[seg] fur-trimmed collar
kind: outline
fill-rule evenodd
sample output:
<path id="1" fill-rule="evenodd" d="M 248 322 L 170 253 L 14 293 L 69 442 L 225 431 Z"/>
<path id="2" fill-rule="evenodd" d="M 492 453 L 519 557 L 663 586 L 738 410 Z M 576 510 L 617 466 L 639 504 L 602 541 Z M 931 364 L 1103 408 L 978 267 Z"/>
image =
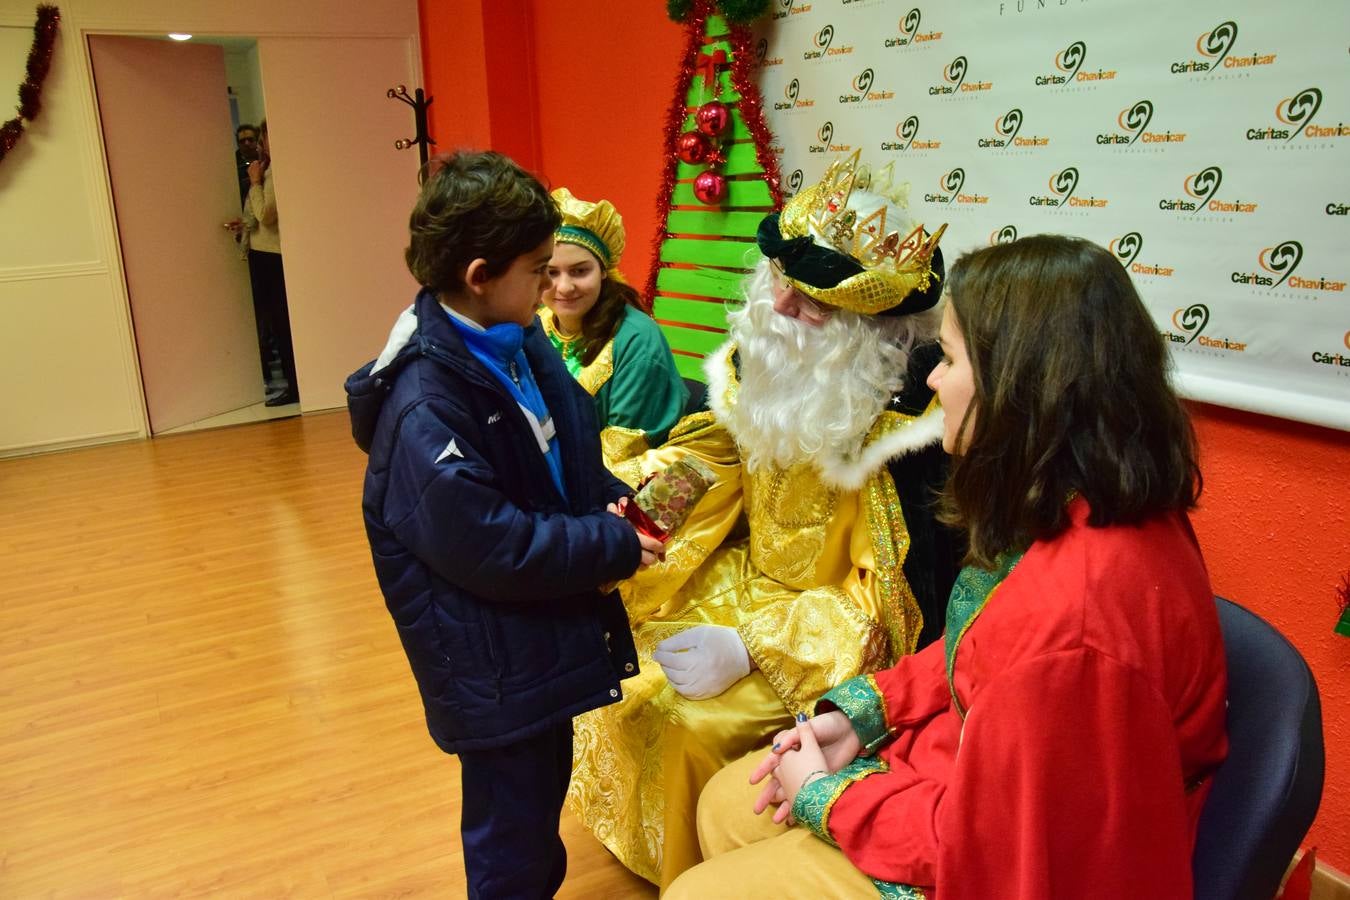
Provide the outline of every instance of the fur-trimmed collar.
<path id="1" fill-rule="evenodd" d="M 879 415 L 856 453 L 847 456 L 831 451 L 823 452 L 813 460 L 823 481 L 842 490 L 855 491 L 861 488 L 871 476 L 892 461 L 939 443 L 943 435 L 943 413 L 935 395 L 921 414 L 913 415 L 888 409 Z M 727 341 L 704 360 L 704 369 L 708 386 L 707 402 L 710 410 L 725 425 L 730 422 L 730 412 L 738 400 L 739 382 L 735 361 L 735 343 Z"/>

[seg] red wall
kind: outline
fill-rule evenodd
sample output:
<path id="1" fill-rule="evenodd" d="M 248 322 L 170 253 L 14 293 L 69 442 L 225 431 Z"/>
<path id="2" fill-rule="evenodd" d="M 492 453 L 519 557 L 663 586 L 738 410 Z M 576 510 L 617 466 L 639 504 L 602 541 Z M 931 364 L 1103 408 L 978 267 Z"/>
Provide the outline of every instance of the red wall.
<path id="1" fill-rule="evenodd" d="M 673 90 L 683 43 L 682 28 L 668 20 L 661 0 L 577 0 L 564 4 L 527 0 L 420 0 L 426 92 L 437 99 L 429 111 L 431 132 L 441 151 L 468 146 L 501 150 L 541 177 L 549 187 L 566 186 L 582 199 L 610 199 L 624 218 L 628 242 L 619 267 L 639 289 L 645 281 L 656 227 L 656 198 L 662 167 L 662 125 Z"/>
<path id="2" fill-rule="evenodd" d="M 443 148 L 490 145 L 511 154 L 554 186 L 568 186 L 580 198 L 610 198 L 625 217 L 629 241 L 621 266 L 633 284 L 643 284 L 658 223 L 654 212 L 662 167 L 662 121 L 672 93 L 683 44 L 683 29 L 667 20 L 661 0 L 574 0 L 566 5 L 535 0 L 421 0 L 427 91 L 438 99 L 432 110 L 432 132 Z M 1321 688 L 1327 747 L 1327 781 L 1320 814 L 1307 843 L 1319 846 L 1319 858 L 1342 870 L 1350 870 L 1350 641 L 1331 632 L 1336 619 L 1335 587 L 1350 568 L 1350 442 L 1345 433 L 1204 405 L 1193 406 L 1207 488 L 1194 519 L 1217 593 L 1248 606 L 1280 628 L 1308 659 Z"/>
<path id="3" fill-rule="evenodd" d="M 1320 686 L 1326 744 L 1327 774 L 1320 814 L 1306 842 L 1319 848 L 1319 858 L 1342 871 L 1350 870 L 1350 639 L 1332 633 L 1338 615 L 1335 588 L 1350 570 L 1350 436 L 1341 432 L 1198 403 L 1192 408 L 1200 445 L 1205 488 L 1194 520 L 1216 592 L 1248 607 L 1278 627 L 1305 656 Z"/>

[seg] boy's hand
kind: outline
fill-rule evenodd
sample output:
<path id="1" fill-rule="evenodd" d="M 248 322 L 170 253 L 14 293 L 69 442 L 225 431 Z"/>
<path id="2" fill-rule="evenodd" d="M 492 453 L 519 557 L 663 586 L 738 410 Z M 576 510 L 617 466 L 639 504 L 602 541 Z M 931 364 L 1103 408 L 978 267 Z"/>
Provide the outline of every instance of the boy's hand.
<path id="1" fill-rule="evenodd" d="M 640 532 L 634 529 L 642 547 L 641 562 L 639 572 L 664 559 L 664 546 L 661 541 Z"/>

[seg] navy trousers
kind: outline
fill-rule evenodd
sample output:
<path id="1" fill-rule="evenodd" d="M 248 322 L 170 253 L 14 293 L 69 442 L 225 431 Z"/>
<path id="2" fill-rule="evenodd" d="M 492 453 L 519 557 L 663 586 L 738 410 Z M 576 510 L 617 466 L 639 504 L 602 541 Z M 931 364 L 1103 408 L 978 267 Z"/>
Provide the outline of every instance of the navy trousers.
<path id="1" fill-rule="evenodd" d="M 519 743 L 495 749 L 460 753 L 463 798 L 461 830 L 469 899 L 487 900 L 552 898 L 565 879 L 567 853 L 557 830 L 571 773 L 573 745 L 572 722 L 568 720 L 535 737 Z"/>

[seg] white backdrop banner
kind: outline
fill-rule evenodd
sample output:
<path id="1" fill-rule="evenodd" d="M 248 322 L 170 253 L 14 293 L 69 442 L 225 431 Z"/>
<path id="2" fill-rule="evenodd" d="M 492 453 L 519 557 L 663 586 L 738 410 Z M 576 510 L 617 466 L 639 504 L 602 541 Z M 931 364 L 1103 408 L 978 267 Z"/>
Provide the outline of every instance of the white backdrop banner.
<path id="1" fill-rule="evenodd" d="M 946 3 L 879 0 L 773 0 L 772 13 L 757 30 L 758 75 L 787 193 L 817 180 L 829 160 L 857 149 L 876 167 L 894 159 L 897 179 L 910 182 L 910 211 L 931 230 L 949 224 L 942 246 L 949 261 L 978 246 L 1036 233 L 1080 235 L 1110 248 L 1126 267 L 1171 347 L 1180 391 L 1199 400 L 1350 430 L 1350 12 L 1347 0 L 1295 0 L 1277 7 L 1253 0 L 973 0 Z"/>

